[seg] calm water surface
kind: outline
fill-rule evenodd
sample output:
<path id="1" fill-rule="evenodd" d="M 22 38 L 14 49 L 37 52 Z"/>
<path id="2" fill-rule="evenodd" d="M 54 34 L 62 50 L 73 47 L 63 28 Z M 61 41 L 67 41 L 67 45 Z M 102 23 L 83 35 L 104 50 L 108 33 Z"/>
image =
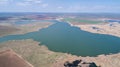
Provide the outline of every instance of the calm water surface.
<path id="1" fill-rule="evenodd" d="M 79 28 L 70 26 L 68 23 L 55 21 L 56 23 L 52 25 L 47 28 L 45 28 L 36 32 L 34 32 L 22 35 L 13 35 L 7 36 L 0 38 L 0 42 L 2 42 L 10 40 L 14 40 L 27 39 L 31 38 L 35 40 L 36 41 L 38 41 L 47 46 L 50 50 L 58 52 L 70 53 L 75 55 L 84 56 L 96 56 L 101 54 L 105 54 L 116 53 L 120 52 L 120 38 L 108 35 L 98 34 L 91 33 L 80 30 Z"/>

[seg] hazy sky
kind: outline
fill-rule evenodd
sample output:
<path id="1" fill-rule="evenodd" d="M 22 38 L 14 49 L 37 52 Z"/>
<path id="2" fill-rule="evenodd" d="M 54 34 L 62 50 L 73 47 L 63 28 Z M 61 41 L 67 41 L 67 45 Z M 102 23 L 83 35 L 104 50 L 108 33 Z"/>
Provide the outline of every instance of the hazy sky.
<path id="1" fill-rule="evenodd" d="M 107 12 L 120 13 L 120 0 L 0 0 L 0 12 Z"/>

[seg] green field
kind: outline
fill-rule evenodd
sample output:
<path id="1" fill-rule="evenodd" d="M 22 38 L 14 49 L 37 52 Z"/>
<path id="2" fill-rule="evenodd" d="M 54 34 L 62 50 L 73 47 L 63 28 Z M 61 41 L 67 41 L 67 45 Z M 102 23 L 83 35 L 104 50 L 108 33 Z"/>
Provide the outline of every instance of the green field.
<path id="1" fill-rule="evenodd" d="M 88 20 L 87 18 L 87 20 L 76 18 L 64 18 L 63 21 L 68 22 L 72 22 L 70 23 L 75 22 L 80 23 L 91 24 L 95 24 L 102 23 L 104 21 L 92 20 Z"/>

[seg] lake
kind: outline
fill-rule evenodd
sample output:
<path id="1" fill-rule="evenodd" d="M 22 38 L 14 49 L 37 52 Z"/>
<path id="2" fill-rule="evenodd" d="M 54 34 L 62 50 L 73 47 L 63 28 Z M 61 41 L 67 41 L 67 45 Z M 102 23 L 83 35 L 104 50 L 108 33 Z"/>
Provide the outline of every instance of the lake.
<path id="1" fill-rule="evenodd" d="M 57 52 L 69 53 L 74 55 L 83 56 L 96 56 L 101 54 L 105 54 L 116 53 L 120 52 L 120 38 L 118 37 L 107 35 L 91 33 L 81 30 L 79 29 L 81 28 L 70 26 L 68 23 L 64 22 L 55 21 L 53 22 L 57 22 L 56 23 L 52 25 L 47 28 L 44 28 L 38 31 L 29 33 L 22 35 L 13 35 L 5 36 L 1 38 L 0 37 L 0 42 L 4 42 L 10 40 L 15 40 L 28 39 L 32 39 L 36 41 L 41 42 L 42 45 L 46 45 L 49 49 L 50 50 Z"/>

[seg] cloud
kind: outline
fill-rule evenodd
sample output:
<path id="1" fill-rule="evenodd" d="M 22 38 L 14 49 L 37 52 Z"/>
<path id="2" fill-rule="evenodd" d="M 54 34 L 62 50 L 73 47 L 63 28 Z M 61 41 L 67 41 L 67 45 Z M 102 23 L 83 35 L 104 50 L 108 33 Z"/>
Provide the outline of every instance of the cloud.
<path id="1" fill-rule="evenodd" d="M 0 0 L 0 2 L 6 2 L 10 0 L 8 0 Z"/>
<path id="2" fill-rule="evenodd" d="M 43 9 L 44 8 L 48 6 L 48 4 L 42 4 Z"/>
<path id="3" fill-rule="evenodd" d="M 94 5 L 87 6 L 79 5 L 74 5 L 76 6 L 71 6 L 67 8 L 69 9 L 65 8 L 68 10 L 77 11 L 86 11 L 84 12 L 89 11 L 100 11 L 107 10 L 105 11 L 110 10 L 112 9 L 110 8 L 114 8 L 116 7 L 102 5 L 98 5 L 94 6 Z"/>
<path id="4" fill-rule="evenodd" d="M 18 4 L 16 5 L 23 6 L 27 6 L 32 4 L 28 2 L 19 2 L 15 4 Z"/>
<path id="5" fill-rule="evenodd" d="M 28 6 L 32 5 L 41 4 L 43 2 L 40 0 L 24 0 L 20 2 L 15 3 L 18 5 L 21 6 Z M 45 4 L 44 6 L 46 6 Z"/>
<path id="6" fill-rule="evenodd" d="M 0 5 L 3 5 L 9 3 L 9 0 L 0 0 Z"/>
<path id="7" fill-rule="evenodd" d="M 72 6 L 68 7 L 68 10 L 77 11 L 79 11 L 86 8 L 87 7 L 81 6 Z"/>
<path id="8" fill-rule="evenodd" d="M 40 0 L 24 0 L 24 2 L 34 3 L 38 4 L 43 2 Z"/>
<path id="9" fill-rule="evenodd" d="M 60 6 L 56 8 L 61 9 L 64 7 Z"/>
<path id="10" fill-rule="evenodd" d="M 39 4 L 43 2 L 41 0 L 37 0 L 33 2 Z"/>
<path id="11" fill-rule="evenodd" d="M 31 1 L 35 1 L 33 0 L 23 0 L 29 2 Z"/>

